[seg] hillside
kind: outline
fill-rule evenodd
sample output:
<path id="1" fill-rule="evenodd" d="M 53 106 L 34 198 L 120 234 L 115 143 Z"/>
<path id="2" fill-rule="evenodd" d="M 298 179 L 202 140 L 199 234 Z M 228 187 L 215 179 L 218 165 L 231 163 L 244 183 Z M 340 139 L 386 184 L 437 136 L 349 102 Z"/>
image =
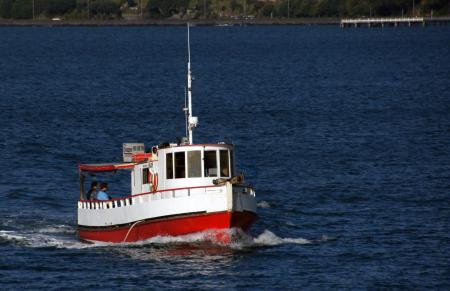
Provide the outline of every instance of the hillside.
<path id="1" fill-rule="evenodd" d="M 163 20 L 167 19 L 178 20 L 239 19 L 314 18 L 330 17 L 334 18 L 359 16 L 363 17 L 374 16 L 383 16 L 416 15 L 426 16 L 432 14 L 436 16 L 450 14 L 450 1 L 446 0 L 297 0 L 0 0 L 0 19 L 31 19 L 44 20 L 53 18 L 71 20 L 84 20 L 89 19 L 100 20 L 145 19 Z"/>

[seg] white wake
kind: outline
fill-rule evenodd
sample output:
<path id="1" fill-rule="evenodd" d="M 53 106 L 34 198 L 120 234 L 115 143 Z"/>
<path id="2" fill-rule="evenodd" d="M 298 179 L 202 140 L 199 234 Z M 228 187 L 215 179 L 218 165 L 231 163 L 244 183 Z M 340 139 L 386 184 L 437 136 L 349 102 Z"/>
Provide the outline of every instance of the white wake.
<path id="1" fill-rule="evenodd" d="M 271 205 L 266 201 L 263 200 L 257 203 L 257 207 L 267 209 L 267 208 L 271 208 Z"/>
<path id="2" fill-rule="evenodd" d="M 324 236 L 318 239 L 293 238 L 289 237 L 281 237 L 268 230 L 254 237 L 246 233 L 239 229 L 219 230 L 220 232 L 226 231 L 234 238 L 231 243 L 224 243 L 216 240 L 216 233 L 218 230 L 212 230 L 179 236 L 156 236 L 143 241 L 128 243 L 83 242 L 79 240 L 74 227 L 62 225 L 59 226 L 47 227 L 30 231 L 10 231 L 0 230 L 0 239 L 21 246 L 35 248 L 47 248 L 49 247 L 71 249 L 80 249 L 98 247 L 132 247 L 160 245 L 200 244 L 204 243 L 237 249 L 294 244 L 301 245 L 324 242 L 330 238 Z"/>

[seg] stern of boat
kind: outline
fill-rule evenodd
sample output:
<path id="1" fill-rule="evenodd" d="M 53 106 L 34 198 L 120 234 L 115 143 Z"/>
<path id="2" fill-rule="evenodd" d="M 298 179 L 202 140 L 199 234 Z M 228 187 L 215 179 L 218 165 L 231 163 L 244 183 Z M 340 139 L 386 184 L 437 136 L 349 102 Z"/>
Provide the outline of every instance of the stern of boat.
<path id="1" fill-rule="evenodd" d="M 258 217 L 256 213 L 256 207 L 257 209 L 256 201 L 255 192 L 253 188 L 249 186 L 237 184 L 233 184 L 228 182 L 226 183 L 227 195 L 227 208 L 230 213 L 232 213 L 231 222 L 231 227 L 236 227 L 241 228 L 245 230 L 249 229 L 250 227 Z"/>

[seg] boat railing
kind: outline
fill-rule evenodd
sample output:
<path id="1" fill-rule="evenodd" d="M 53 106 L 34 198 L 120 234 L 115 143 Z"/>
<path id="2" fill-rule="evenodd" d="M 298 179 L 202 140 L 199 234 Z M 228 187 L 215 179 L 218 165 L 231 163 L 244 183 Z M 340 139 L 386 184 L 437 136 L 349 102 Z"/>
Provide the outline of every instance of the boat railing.
<path id="1" fill-rule="evenodd" d="M 211 194 L 218 194 L 225 191 L 225 185 L 212 185 L 210 186 L 203 186 L 186 188 L 170 189 L 138 194 L 131 196 L 120 198 L 115 198 L 106 201 L 94 200 L 80 200 L 78 203 L 78 208 L 82 209 L 101 210 L 119 208 L 147 202 L 152 200 L 167 199 L 183 197 L 194 195 Z M 233 185 L 239 194 L 247 194 L 255 197 L 255 193 L 252 187 L 241 185 Z"/>

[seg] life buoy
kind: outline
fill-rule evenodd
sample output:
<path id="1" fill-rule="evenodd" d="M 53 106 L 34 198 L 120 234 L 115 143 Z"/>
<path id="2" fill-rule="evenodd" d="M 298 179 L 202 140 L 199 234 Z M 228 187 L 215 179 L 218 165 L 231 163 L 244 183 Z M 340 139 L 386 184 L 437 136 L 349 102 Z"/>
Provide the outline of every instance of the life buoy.
<path id="1" fill-rule="evenodd" d="M 153 181 L 153 175 L 151 171 L 149 169 L 148 171 L 147 178 L 147 182 L 150 183 L 154 182 Z"/>
<path id="2" fill-rule="evenodd" d="M 153 192 L 156 192 L 158 188 L 158 175 L 156 172 L 153 176 L 152 188 Z"/>

